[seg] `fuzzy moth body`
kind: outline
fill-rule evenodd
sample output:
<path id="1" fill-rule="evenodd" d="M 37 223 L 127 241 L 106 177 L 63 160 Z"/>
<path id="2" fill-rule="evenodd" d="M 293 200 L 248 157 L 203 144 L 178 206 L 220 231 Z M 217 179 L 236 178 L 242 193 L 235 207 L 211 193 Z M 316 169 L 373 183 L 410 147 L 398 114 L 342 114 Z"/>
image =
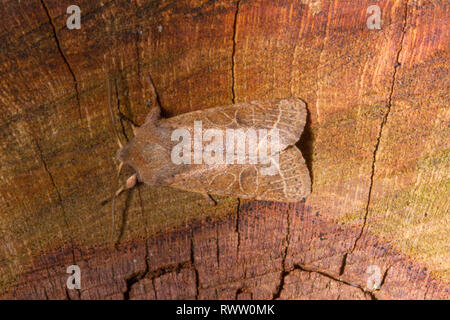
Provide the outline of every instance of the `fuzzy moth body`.
<path id="1" fill-rule="evenodd" d="M 163 185 L 198 193 L 237 197 L 245 199 L 267 200 L 283 202 L 294 202 L 302 200 L 310 193 L 311 187 L 309 172 L 301 153 L 295 145 L 303 131 L 306 119 L 306 104 L 298 98 L 290 98 L 281 100 L 257 101 L 213 108 L 187 113 L 167 119 L 161 118 L 159 107 L 154 107 L 150 112 L 144 124 L 136 130 L 134 138 L 118 151 L 117 156 L 121 162 L 130 166 L 135 170 L 137 181 L 150 185 Z M 244 143 L 236 137 L 244 133 Z M 260 157 L 265 153 L 266 158 Z"/>

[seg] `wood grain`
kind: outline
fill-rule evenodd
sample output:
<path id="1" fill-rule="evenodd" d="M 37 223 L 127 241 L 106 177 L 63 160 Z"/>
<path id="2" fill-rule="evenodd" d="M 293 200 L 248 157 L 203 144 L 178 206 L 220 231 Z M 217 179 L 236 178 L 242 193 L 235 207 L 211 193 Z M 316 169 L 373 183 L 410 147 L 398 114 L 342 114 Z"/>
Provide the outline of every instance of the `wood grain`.
<path id="1" fill-rule="evenodd" d="M 169 298 L 338 299 L 448 299 L 450 282 L 448 174 L 449 113 L 448 109 L 449 5 L 446 1 L 377 0 L 382 12 L 382 30 L 368 30 L 366 9 L 373 1 L 265 1 L 261 0 L 221 1 L 78 1 L 82 12 L 81 30 L 66 29 L 68 0 L 4 1 L 0 9 L 0 213 L 0 292 L 2 298 L 97 299 Z M 151 74 L 165 117 L 221 105 L 294 96 L 306 101 L 308 112 L 306 128 L 299 145 L 312 175 L 312 192 L 305 202 L 290 205 L 267 202 L 245 202 L 221 197 L 217 207 L 212 207 L 200 196 L 170 188 L 141 186 L 119 197 L 116 210 L 122 217 L 113 240 L 109 238 L 111 220 L 108 202 L 118 163 L 114 158 L 118 146 L 109 117 L 106 80 L 114 84 L 113 110 L 123 143 L 133 137 L 132 123 L 141 125 L 156 98 L 144 78 Z M 66 267 L 77 263 L 82 269 L 82 290 L 66 290 Z M 384 277 L 380 291 L 366 288 L 368 266 L 378 265 Z"/>

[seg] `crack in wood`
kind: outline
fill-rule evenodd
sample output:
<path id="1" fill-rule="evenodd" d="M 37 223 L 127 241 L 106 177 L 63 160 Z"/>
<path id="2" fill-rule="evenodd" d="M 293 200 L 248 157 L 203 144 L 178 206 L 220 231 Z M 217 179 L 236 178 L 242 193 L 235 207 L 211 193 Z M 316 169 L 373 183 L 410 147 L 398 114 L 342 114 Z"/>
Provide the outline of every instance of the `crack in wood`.
<path id="1" fill-rule="evenodd" d="M 341 264 L 339 271 L 339 276 L 340 276 L 344 274 L 347 261 L 347 258 L 349 253 L 347 251 L 343 256 Z"/>
<path id="2" fill-rule="evenodd" d="M 70 73 L 72 78 L 75 91 L 75 96 L 77 101 L 79 117 L 81 121 L 82 118 L 81 111 L 80 93 L 79 95 L 78 81 L 72 67 L 71 66 L 67 57 L 62 49 L 62 47 L 59 39 L 57 35 L 56 27 L 50 14 L 49 8 L 44 0 L 41 0 L 41 4 L 47 16 L 52 29 L 55 40 L 57 47 L 59 53 L 68 69 L 69 73 Z"/>
<path id="3" fill-rule="evenodd" d="M 236 8 L 234 16 L 233 27 L 233 35 L 232 39 L 233 43 L 232 50 L 231 63 L 232 83 L 231 87 L 232 95 L 232 103 L 235 104 L 236 102 L 235 81 L 235 58 L 236 50 L 237 38 L 236 40 L 237 32 L 237 20 L 239 12 L 241 0 L 237 0 L 236 3 Z"/>
<path id="4" fill-rule="evenodd" d="M 137 128 L 140 126 L 135 122 L 135 121 L 128 117 L 124 114 L 123 114 L 121 110 L 119 110 L 118 114 L 120 118 L 120 120 L 123 120 L 127 122 L 133 126 Z"/>
<path id="5" fill-rule="evenodd" d="M 241 286 L 236 290 L 235 295 L 235 300 L 238 300 L 240 294 L 245 293 L 246 293 L 250 294 L 250 300 L 253 300 L 253 293 L 250 291 L 249 290 L 246 286 Z"/>
<path id="6" fill-rule="evenodd" d="M 220 254 L 219 237 L 219 226 L 217 222 L 216 225 L 216 257 L 217 266 L 218 270 L 220 266 Z"/>
<path id="7" fill-rule="evenodd" d="M 168 265 L 164 266 L 150 272 L 150 265 L 148 261 L 148 256 L 146 253 L 146 267 L 144 271 L 133 274 L 133 275 L 125 280 L 127 285 L 125 292 L 123 294 L 125 300 L 129 300 L 131 291 L 135 285 L 139 283 L 142 279 L 149 279 L 151 280 L 156 299 L 157 297 L 157 293 L 154 281 L 155 280 L 167 274 L 174 273 L 179 273 L 185 269 L 193 269 L 194 267 L 191 261 L 186 261 L 172 265 Z"/>
<path id="8" fill-rule="evenodd" d="M 380 145 L 384 127 L 388 119 L 391 110 L 392 102 L 392 98 L 394 90 L 398 68 L 401 64 L 400 65 L 399 59 L 403 46 L 404 39 L 406 32 L 407 21 L 408 15 L 408 0 L 405 3 L 403 23 L 402 32 L 399 43 L 399 48 L 396 55 L 396 60 L 394 66 L 393 75 L 386 108 L 386 111 L 383 116 L 382 120 L 380 124 L 376 142 L 375 144 L 371 168 L 371 173 L 368 194 L 367 205 L 366 203 L 365 213 L 361 230 L 354 243 L 350 251 L 346 253 L 343 257 L 340 272 L 341 276 L 345 271 L 346 262 L 348 255 L 354 251 L 366 228 L 369 212 L 371 201 L 374 182 L 375 168 L 376 166 L 377 154 Z"/>
<path id="9" fill-rule="evenodd" d="M 385 271 L 384 273 L 378 289 L 379 291 L 381 288 L 384 284 L 386 280 L 388 273 L 392 266 L 388 266 Z"/>
<path id="10" fill-rule="evenodd" d="M 168 116 L 164 111 L 160 98 L 160 95 L 157 90 L 155 85 L 154 84 L 153 79 L 149 73 L 147 73 L 147 79 L 150 86 L 151 92 L 153 96 L 152 106 L 151 104 L 150 108 L 158 107 L 161 113 L 161 116 L 165 118 L 169 117 Z M 154 105 L 155 103 L 156 105 L 156 106 Z"/>
<path id="11" fill-rule="evenodd" d="M 239 227 L 240 229 L 240 198 L 238 198 L 237 199 L 236 218 L 235 217 L 236 222 L 235 227 L 235 231 L 237 234 L 237 243 L 236 254 L 238 260 L 240 247 L 241 241 L 241 237 Z"/>
<path id="12" fill-rule="evenodd" d="M 286 258 L 287 256 L 290 243 L 290 212 L 291 211 L 287 210 L 287 218 L 286 216 L 287 223 L 287 227 L 285 241 L 286 244 L 284 249 L 283 252 L 281 264 L 280 280 L 272 299 L 273 300 L 274 300 L 280 297 L 282 290 L 283 292 L 285 277 L 286 277 L 288 273 L 286 270 Z"/>
<path id="13" fill-rule="evenodd" d="M 64 291 L 65 291 L 66 300 L 72 300 L 69 293 L 67 286 Z"/>
<path id="14" fill-rule="evenodd" d="M 120 108 L 121 106 L 121 104 L 119 92 L 117 81 L 118 80 L 114 79 L 115 90 L 116 100 L 117 109 L 119 114 L 119 120 L 121 127 L 122 133 L 125 138 L 126 142 L 130 141 L 129 140 L 129 138 L 127 134 L 126 133 L 125 127 L 123 123 L 123 118 L 121 115 L 123 114 Z M 127 120 L 128 122 L 128 119 Z"/>
<path id="15" fill-rule="evenodd" d="M 145 243 L 145 253 L 144 257 L 145 267 L 144 271 L 134 277 L 133 276 L 127 279 L 126 280 L 126 290 L 123 295 L 125 301 L 126 300 L 130 300 L 130 293 L 134 285 L 144 278 L 148 277 L 148 276 L 150 272 L 149 251 L 148 239 L 146 239 L 144 243 Z M 143 202 L 140 190 L 139 185 L 137 185 L 138 196 L 139 198 L 139 203 L 142 215 L 144 215 L 144 211 Z M 154 279 L 152 278 L 153 287 L 154 285 Z M 147 222 L 146 225 L 146 231 L 148 232 L 147 226 Z M 155 298 L 156 296 L 156 289 L 155 291 Z"/>
<path id="16" fill-rule="evenodd" d="M 68 221 L 67 220 L 66 212 L 63 203 L 62 196 L 57 186 L 54 178 L 48 167 L 48 165 L 43 156 L 42 150 L 37 140 L 34 135 L 30 133 L 30 136 L 35 145 L 38 152 L 39 158 L 40 159 L 44 169 L 47 174 L 52 185 L 57 195 L 59 205 L 61 209 L 63 216 L 63 221 L 66 228 L 69 231 L 70 230 Z M 74 246 L 74 241 L 72 237 L 68 231 L 68 235 L 69 240 L 72 259 L 72 263 L 75 265 L 77 264 L 76 261 Z M 81 297 L 81 294 L 79 290 L 77 290 L 78 296 Z"/>
<path id="17" fill-rule="evenodd" d="M 141 57 L 140 59 L 141 53 L 140 48 L 139 43 L 140 45 L 140 36 L 143 32 L 141 27 L 140 25 L 136 23 L 136 19 L 138 11 L 139 10 L 137 1 L 135 1 L 134 4 L 135 12 L 133 16 L 133 21 L 136 28 L 136 32 L 135 47 L 136 51 L 137 67 L 137 72 L 138 82 L 140 86 L 141 92 L 141 96 L 145 96 L 144 95 L 142 91 L 144 87 L 143 86 L 141 78 Z"/>
<path id="18" fill-rule="evenodd" d="M 194 238 L 193 229 L 191 229 L 190 248 L 190 260 L 191 266 L 194 271 L 195 277 L 195 284 L 196 290 L 195 299 L 198 300 L 199 294 L 199 274 L 195 264 L 194 245 Z"/>
<path id="19" fill-rule="evenodd" d="M 294 264 L 292 268 L 288 271 L 285 271 L 282 280 L 284 284 L 284 278 L 289 275 L 293 272 L 297 270 L 304 272 L 311 273 L 315 273 L 319 275 L 327 278 L 333 281 L 349 286 L 359 289 L 364 295 L 369 297 L 372 300 L 377 300 L 377 299 L 373 291 L 367 290 L 363 287 L 359 285 L 345 280 L 339 277 L 339 278 L 333 276 L 325 272 L 315 269 L 311 268 L 307 268 L 303 266 L 298 264 Z M 273 300 L 279 298 L 281 295 L 283 288 L 280 288 L 279 296 L 274 297 L 274 295 Z"/>

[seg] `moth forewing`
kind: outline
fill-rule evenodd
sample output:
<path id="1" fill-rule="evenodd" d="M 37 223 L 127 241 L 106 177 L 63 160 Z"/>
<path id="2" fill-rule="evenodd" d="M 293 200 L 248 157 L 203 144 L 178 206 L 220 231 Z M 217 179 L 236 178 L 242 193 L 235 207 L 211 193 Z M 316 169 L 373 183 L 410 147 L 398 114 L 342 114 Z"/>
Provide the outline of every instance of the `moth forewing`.
<path id="1" fill-rule="evenodd" d="M 192 112 L 166 119 L 159 119 L 160 110 L 153 110 L 147 118 L 145 124 L 136 131 L 136 135 L 119 153 L 119 159 L 136 170 L 138 180 L 151 185 L 166 185 L 189 191 L 253 199 L 280 201 L 299 201 L 310 193 L 310 176 L 304 160 L 299 150 L 294 145 L 299 139 L 306 121 L 306 104 L 298 98 L 288 99 L 242 103 Z"/>

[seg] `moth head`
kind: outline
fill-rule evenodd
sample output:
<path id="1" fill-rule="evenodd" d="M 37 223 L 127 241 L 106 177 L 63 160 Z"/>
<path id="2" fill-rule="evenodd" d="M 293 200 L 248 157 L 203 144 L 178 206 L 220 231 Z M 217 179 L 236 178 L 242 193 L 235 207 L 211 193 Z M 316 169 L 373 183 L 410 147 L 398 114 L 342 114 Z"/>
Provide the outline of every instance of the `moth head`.
<path id="1" fill-rule="evenodd" d="M 162 177 L 169 171 L 168 166 L 172 165 L 166 149 L 163 144 L 151 139 L 138 135 L 117 151 L 117 158 L 123 163 L 133 168 L 137 175 L 138 181 L 143 182 L 148 185 L 159 185 L 163 184 Z"/>
<path id="2" fill-rule="evenodd" d="M 140 156 L 139 155 L 139 147 L 133 139 L 127 143 L 121 148 L 118 150 L 116 156 L 118 160 L 122 163 L 127 165 L 133 168 L 136 173 L 138 180 L 141 181 L 139 169 L 140 168 L 139 161 Z"/>

